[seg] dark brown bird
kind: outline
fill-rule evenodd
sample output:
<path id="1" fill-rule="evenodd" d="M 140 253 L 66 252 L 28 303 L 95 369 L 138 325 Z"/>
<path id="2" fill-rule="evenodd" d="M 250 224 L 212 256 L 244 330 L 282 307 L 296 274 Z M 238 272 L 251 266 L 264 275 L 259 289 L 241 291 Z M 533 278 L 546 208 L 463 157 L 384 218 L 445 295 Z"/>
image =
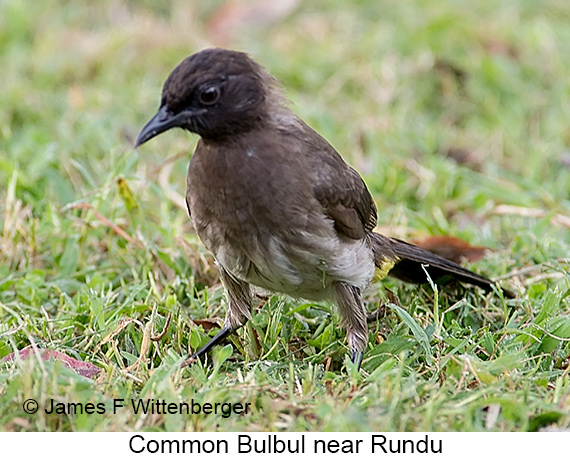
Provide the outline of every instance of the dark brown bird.
<path id="1" fill-rule="evenodd" d="M 245 53 L 221 49 L 207 49 L 185 59 L 174 70 L 164 84 L 159 111 L 141 131 L 136 141 L 137 147 L 170 128 L 179 127 L 201 136 L 189 165 L 186 200 L 188 209 L 199 237 L 215 257 L 229 297 L 229 307 L 222 330 L 189 360 L 201 357 L 251 318 L 252 285 L 271 291 L 311 300 L 328 300 L 336 305 L 346 332 L 353 362 L 359 365 L 367 345 L 368 332 L 362 292 L 375 276 L 382 278 L 389 274 L 405 281 L 421 283 L 427 281 L 426 270 L 434 281 L 449 276 L 491 291 L 495 283 L 491 280 L 411 244 L 373 232 L 377 221 L 377 208 L 361 176 L 348 165 L 328 142 L 290 111 L 275 79 Z"/>

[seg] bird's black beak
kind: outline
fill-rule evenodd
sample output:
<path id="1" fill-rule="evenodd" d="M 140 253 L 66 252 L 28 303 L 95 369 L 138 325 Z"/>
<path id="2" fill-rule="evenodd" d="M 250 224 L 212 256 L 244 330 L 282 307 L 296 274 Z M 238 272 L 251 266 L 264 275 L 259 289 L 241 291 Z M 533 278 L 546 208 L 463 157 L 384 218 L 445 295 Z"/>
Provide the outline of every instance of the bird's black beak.
<path id="1" fill-rule="evenodd" d="M 180 124 L 180 115 L 173 114 L 168 110 L 166 106 L 162 106 L 157 113 L 143 128 L 136 139 L 135 148 L 143 144 L 163 132 Z"/>

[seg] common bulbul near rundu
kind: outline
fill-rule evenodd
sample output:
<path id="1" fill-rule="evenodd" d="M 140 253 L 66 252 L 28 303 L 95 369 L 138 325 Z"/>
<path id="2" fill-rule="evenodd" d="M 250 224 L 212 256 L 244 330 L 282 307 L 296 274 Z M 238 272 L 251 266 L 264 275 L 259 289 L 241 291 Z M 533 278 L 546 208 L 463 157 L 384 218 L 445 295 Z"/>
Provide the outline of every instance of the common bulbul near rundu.
<path id="1" fill-rule="evenodd" d="M 368 341 L 367 317 L 361 293 L 375 279 L 390 275 L 408 282 L 423 283 L 429 277 L 434 281 L 448 276 L 490 291 L 496 282 L 441 257 L 409 243 L 373 232 L 377 222 L 376 206 L 361 176 L 347 164 L 331 145 L 290 110 L 277 81 L 245 53 L 215 48 L 201 51 L 183 60 L 165 81 L 159 111 L 144 127 L 136 140 L 136 148 L 166 130 L 179 127 L 201 136 L 188 168 L 186 202 L 197 234 L 216 259 L 222 281 L 228 293 L 229 305 L 223 328 L 205 345 L 187 359 L 186 364 L 204 356 L 212 348 L 251 318 L 253 286 L 299 298 L 318 301 L 326 300 L 335 304 L 346 332 L 352 360 L 359 367 Z M 505 296 L 513 296 L 510 291 L 503 289 Z"/>

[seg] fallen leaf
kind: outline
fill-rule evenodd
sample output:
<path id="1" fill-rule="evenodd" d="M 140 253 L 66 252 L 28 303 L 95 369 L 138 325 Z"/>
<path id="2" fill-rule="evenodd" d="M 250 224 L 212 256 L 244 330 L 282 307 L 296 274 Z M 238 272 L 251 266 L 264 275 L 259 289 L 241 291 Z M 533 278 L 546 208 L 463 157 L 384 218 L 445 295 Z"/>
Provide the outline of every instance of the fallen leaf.
<path id="1" fill-rule="evenodd" d="M 291 13 L 299 4 L 299 0 L 231 0 L 224 3 L 211 17 L 206 26 L 208 34 L 215 43 L 222 45 L 226 44 L 232 40 L 232 36 L 241 30 L 248 30 L 254 27 L 260 27 L 269 25 L 282 19 Z"/>
<path id="2" fill-rule="evenodd" d="M 438 255 L 448 260 L 459 263 L 464 259 L 470 262 L 476 261 L 484 256 L 487 248 L 483 246 L 473 246 L 461 239 L 450 236 L 433 236 L 419 240 L 415 240 L 414 243 L 420 247 L 428 251 Z"/>
<path id="3" fill-rule="evenodd" d="M 458 164 L 466 167 L 471 169 L 475 171 L 481 171 L 482 167 L 483 159 L 474 153 L 474 152 L 464 148 L 459 147 L 451 146 L 444 152 L 446 157 L 447 157 L 454 161 Z"/>
<path id="4" fill-rule="evenodd" d="M 515 60 L 519 58 L 519 53 L 517 49 L 511 44 L 496 40 L 489 40 L 483 44 L 486 49 L 490 54 L 506 56 Z"/>
<path id="5" fill-rule="evenodd" d="M 74 371 L 82 376 L 93 379 L 101 370 L 101 369 L 91 363 L 75 359 L 61 352 L 45 349 L 36 349 L 29 347 L 18 352 L 18 357 L 24 360 L 28 358 L 32 355 L 37 354 L 41 359 L 46 361 L 51 359 L 58 360 Z M 16 357 L 16 353 L 11 353 L 0 360 L 3 362 L 8 362 L 14 360 Z"/>
<path id="6" fill-rule="evenodd" d="M 206 318 L 204 319 L 194 319 L 193 322 L 197 325 L 202 327 L 207 334 L 212 328 L 221 328 L 221 327 L 218 320 L 216 319 L 212 319 Z"/>

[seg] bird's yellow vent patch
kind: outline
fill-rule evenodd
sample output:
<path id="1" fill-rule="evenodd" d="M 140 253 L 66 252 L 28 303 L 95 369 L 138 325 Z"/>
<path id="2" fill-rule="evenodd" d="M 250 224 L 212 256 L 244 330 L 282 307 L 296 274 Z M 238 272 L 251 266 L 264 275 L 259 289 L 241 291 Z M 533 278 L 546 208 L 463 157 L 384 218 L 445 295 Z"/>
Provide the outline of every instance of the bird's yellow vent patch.
<path id="1" fill-rule="evenodd" d="M 374 278 L 373 281 L 379 281 L 385 278 L 393 267 L 394 267 L 395 263 L 395 261 L 391 259 L 385 259 L 379 267 L 377 265 L 375 272 Z"/>

